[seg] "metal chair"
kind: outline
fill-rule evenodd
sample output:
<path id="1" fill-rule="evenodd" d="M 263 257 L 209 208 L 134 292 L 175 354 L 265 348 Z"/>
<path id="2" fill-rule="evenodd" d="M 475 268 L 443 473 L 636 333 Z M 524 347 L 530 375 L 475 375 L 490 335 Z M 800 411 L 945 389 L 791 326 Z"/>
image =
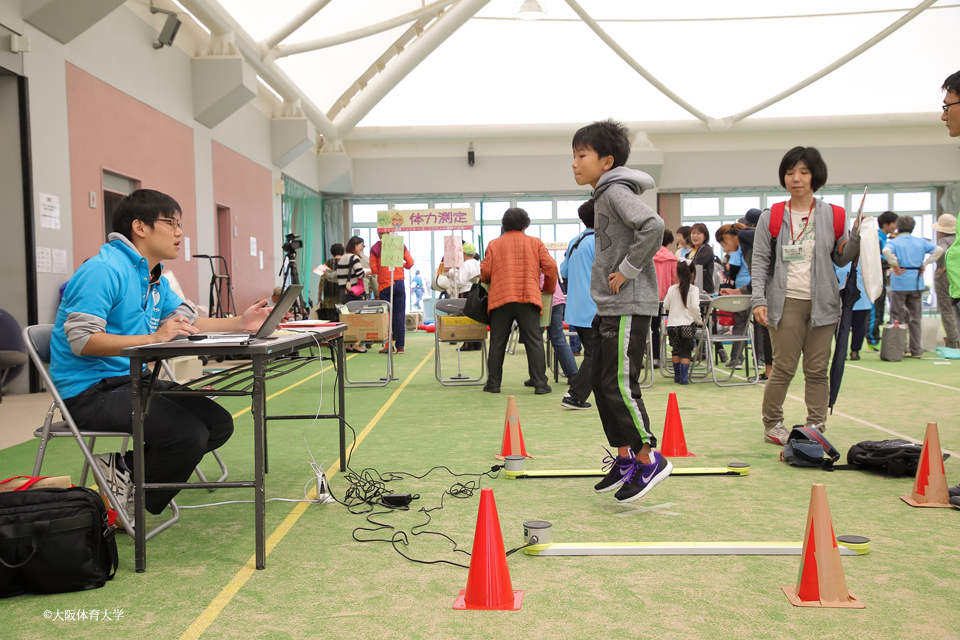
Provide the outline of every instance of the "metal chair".
<path id="1" fill-rule="evenodd" d="M 441 339 L 441 333 L 445 317 L 456 316 L 463 316 L 463 310 L 467 299 L 454 298 L 438 300 L 435 307 L 437 324 L 434 334 L 435 338 L 435 372 L 436 378 L 443 386 L 472 386 L 484 384 L 486 373 L 487 352 L 486 339 L 481 340 L 481 364 L 479 377 L 473 378 L 462 374 L 461 349 L 465 342 L 474 342 L 478 340 L 448 339 Z M 442 370 L 441 343 L 456 343 L 458 368 L 457 375 L 445 378 Z"/>
<path id="2" fill-rule="evenodd" d="M 386 376 L 378 379 L 364 380 L 351 380 L 347 372 L 347 360 L 344 361 L 344 367 L 345 387 L 384 387 L 391 381 L 396 379 L 393 375 L 393 337 L 391 333 L 392 321 L 392 307 L 389 301 L 383 300 L 357 300 L 348 302 L 346 306 L 350 313 L 361 313 L 366 309 L 377 309 L 381 307 L 385 307 L 388 321 L 387 364 Z"/>
<path id="3" fill-rule="evenodd" d="M 713 382 L 718 386 L 724 387 L 733 386 L 744 386 L 757 384 L 759 380 L 759 373 L 754 346 L 752 322 L 748 322 L 743 335 L 725 334 L 714 334 L 710 328 L 709 320 L 715 311 L 719 311 L 736 314 L 752 309 L 751 296 L 745 295 L 719 295 L 712 299 L 705 314 L 705 323 L 695 350 L 704 354 L 704 360 L 708 365 Z M 743 343 L 743 349 L 741 353 L 744 362 L 746 381 L 740 382 L 730 382 L 736 373 L 736 368 L 730 368 L 729 373 L 726 377 L 718 378 L 716 364 L 711 356 L 713 352 L 713 346 L 727 342 L 734 343 Z M 750 365 L 752 361 L 754 373 L 751 378 Z M 705 378 L 696 382 L 705 382 Z"/>
<path id="4" fill-rule="evenodd" d="M 99 487 L 107 486 L 104 478 L 93 458 L 92 450 L 97 438 L 110 437 L 123 437 L 122 447 L 125 451 L 130 435 L 120 432 L 94 431 L 82 431 L 78 428 L 50 376 L 47 368 L 50 362 L 50 346 L 53 324 L 27 326 L 23 331 L 24 342 L 29 356 L 38 370 L 47 389 L 53 397 L 53 402 L 46 413 L 44 425 L 33 434 L 41 440 L 33 471 L 33 476 L 39 476 L 47 444 L 51 438 L 62 437 L 71 437 L 76 441 L 84 456 L 84 465 L 81 475 L 80 486 L 86 486 L 87 471 L 92 471 Z M 124 508 L 110 490 L 104 492 L 125 529 L 132 535 L 134 531 L 134 523 L 127 518 Z M 147 540 L 176 523 L 179 518 L 179 509 L 174 501 L 170 501 L 172 517 L 146 534 Z M 218 452 L 213 452 L 223 473 L 221 481 L 227 477 L 227 469 Z M 60 410 L 63 421 L 53 422 L 54 410 Z M 206 481 L 198 467 L 197 472 L 202 481 Z M 167 368 L 168 375 L 173 379 L 172 369 Z M 89 445 L 83 438 L 90 438 Z"/>

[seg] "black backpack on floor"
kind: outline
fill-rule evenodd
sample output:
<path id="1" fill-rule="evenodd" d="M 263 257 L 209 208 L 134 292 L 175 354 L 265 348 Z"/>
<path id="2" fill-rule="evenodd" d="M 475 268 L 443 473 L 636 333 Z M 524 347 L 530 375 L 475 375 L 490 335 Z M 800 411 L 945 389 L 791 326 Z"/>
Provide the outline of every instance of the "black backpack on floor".
<path id="1" fill-rule="evenodd" d="M 914 476 L 917 471 L 922 450 L 922 445 L 900 439 L 879 441 L 865 441 L 852 445 L 847 455 L 848 468 L 860 470 L 867 470 L 876 471 L 892 477 Z M 943 460 L 949 459 L 949 454 L 943 454 Z"/>
<path id="2" fill-rule="evenodd" d="M 788 441 L 781 452 L 780 460 L 799 467 L 818 467 L 827 471 L 833 471 L 834 465 L 840 457 L 840 453 L 825 437 L 822 433 L 811 427 L 798 425 L 793 427 L 788 437 Z"/>

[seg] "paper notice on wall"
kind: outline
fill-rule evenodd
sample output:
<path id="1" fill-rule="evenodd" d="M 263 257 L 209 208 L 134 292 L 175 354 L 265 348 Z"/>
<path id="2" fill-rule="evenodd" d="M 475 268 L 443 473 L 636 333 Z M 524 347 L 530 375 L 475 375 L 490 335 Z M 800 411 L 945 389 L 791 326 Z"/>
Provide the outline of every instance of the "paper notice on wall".
<path id="1" fill-rule="evenodd" d="M 36 266 L 37 272 L 44 273 L 50 273 L 52 270 L 52 252 L 50 248 L 46 247 L 36 247 Z"/>
<path id="2" fill-rule="evenodd" d="M 184 239 L 184 256 L 186 261 L 190 261 L 192 252 L 191 251 L 191 243 L 190 238 L 185 236 Z"/>
<path id="3" fill-rule="evenodd" d="M 52 254 L 52 265 L 53 273 L 60 274 L 67 274 L 67 251 L 62 249 L 53 249 Z"/>
<path id="4" fill-rule="evenodd" d="M 461 268 L 463 265 L 463 258 L 462 239 L 460 235 L 444 236 L 444 258 L 443 260 L 445 268 Z"/>
<path id="5" fill-rule="evenodd" d="M 250 237 L 250 256 L 256 257 L 258 253 L 257 248 L 257 241 L 255 237 Z"/>
<path id="6" fill-rule="evenodd" d="M 59 197 L 49 194 L 39 193 L 39 200 L 40 222 L 41 227 L 58 230 L 61 228 L 60 221 L 60 204 Z"/>
<path id="7" fill-rule="evenodd" d="M 259 267 L 262 271 L 263 267 L 263 261 L 264 263 L 263 256 L 263 252 L 259 250 Z"/>
<path id="8" fill-rule="evenodd" d="M 403 254 L 404 250 L 403 237 L 397 234 L 384 234 L 381 239 L 381 265 L 388 267 L 399 267 L 403 265 Z"/>

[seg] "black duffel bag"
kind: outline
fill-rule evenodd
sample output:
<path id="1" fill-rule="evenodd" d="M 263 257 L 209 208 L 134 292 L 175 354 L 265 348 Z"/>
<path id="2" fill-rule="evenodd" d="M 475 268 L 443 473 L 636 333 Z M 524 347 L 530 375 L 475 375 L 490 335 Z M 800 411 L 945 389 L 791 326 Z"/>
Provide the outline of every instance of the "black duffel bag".
<path id="1" fill-rule="evenodd" d="M 466 300 L 463 311 L 463 315 L 481 324 L 488 325 L 490 321 L 487 305 L 488 290 L 481 283 L 476 283 L 467 294 Z"/>
<path id="2" fill-rule="evenodd" d="M 36 489 L 0 493 L 0 598 L 28 593 L 39 594 L 69 592 L 100 588 L 115 575 L 118 564 L 117 549 L 113 527 L 109 525 L 107 510 L 97 492 L 81 487 Z"/>

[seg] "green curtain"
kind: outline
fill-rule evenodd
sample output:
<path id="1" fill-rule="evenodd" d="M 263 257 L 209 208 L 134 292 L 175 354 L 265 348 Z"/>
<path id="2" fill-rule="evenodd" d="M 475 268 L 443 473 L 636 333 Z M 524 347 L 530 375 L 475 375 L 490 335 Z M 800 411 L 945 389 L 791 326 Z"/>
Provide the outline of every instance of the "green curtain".
<path id="1" fill-rule="evenodd" d="M 297 252 L 297 267 L 300 279 L 300 283 L 304 285 L 304 295 L 310 305 L 316 293 L 310 282 L 318 280 L 312 270 L 320 264 L 313 264 L 315 244 L 324 247 L 324 226 L 322 216 L 322 200 L 319 193 L 284 175 L 284 193 L 282 199 L 282 226 L 285 243 L 287 234 L 295 234 L 301 237 L 304 246 Z M 321 250 L 321 263 L 323 254 Z"/>
<path id="2" fill-rule="evenodd" d="M 328 250 L 330 245 L 337 243 L 345 244 L 347 239 L 345 235 L 343 210 L 344 200 L 339 198 L 328 198 L 323 199 L 323 211 L 322 216 L 325 234 L 324 235 L 325 244 L 324 251 Z"/>

